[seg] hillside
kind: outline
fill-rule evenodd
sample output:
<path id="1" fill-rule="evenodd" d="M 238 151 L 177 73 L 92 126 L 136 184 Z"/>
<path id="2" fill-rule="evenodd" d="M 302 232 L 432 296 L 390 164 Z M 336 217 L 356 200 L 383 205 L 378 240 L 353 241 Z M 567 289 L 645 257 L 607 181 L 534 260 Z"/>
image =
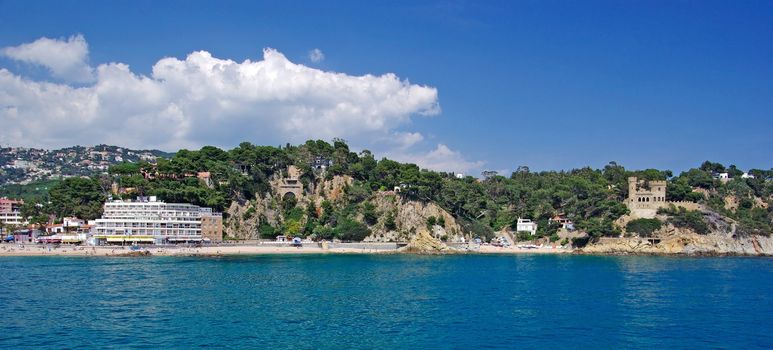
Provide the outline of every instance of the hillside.
<path id="1" fill-rule="evenodd" d="M 213 208 L 224 213 L 227 238 L 267 238 L 282 234 L 322 239 L 381 241 L 406 241 L 425 231 L 439 240 L 457 241 L 479 237 L 486 241 L 500 235 L 538 243 L 593 247 L 613 238 L 641 239 L 672 234 L 675 230 L 704 237 L 731 232 L 729 239 L 770 236 L 772 226 L 773 170 L 749 170 L 746 175 L 735 167 L 708 162 L 676 176 L 667 170 L 648 169 L 633 172 L 613 162 L 602 169 L 585 168 L 568 171 L 531 172 L 527 167 L 521 167 L 507 177 L 485 171 L 483 179 L 471 177 L 456 178 L 455 174 L 422 170 L 417 165 L 400 163 L 385 158 L 377 161 L 370 151 L 355 153 L 341 139 L 331 143 L 310 140 L 299 146 L 269 147 L 244 143 L 228 151 L 208 146 L 197 151 L 181 150 L 169 159 L 159 158 L 155 164 L 147 162 L 124 162 L 111 166 L 106 174 L 64 180 L 49 191 L 51 202 L 28 212 L 32 215 L 76 215 L 89 219 L 100 215 L 100 201 L 108 197 L 129 198 L 139 195 L 154 195 L 169 202 L 188 202 Z M 667 186 L 663 199 L 692 209 L 663 206 L 650 221 L 635 221 L 626 201 L 629 195 L 628 179 L 631 175 L 640 178 L 644 185 L 661 181 Z M 538 224 L 535 236 L 515 232 L 518 218 L 529 218 Z"/>
<path id="2" fill-rule="evenodd" d="M 53 150 L 17 147 L 0 148 L 0 186 L 12 184 L 26 184 L 38 181 L 52 180 L 75 176 L 89 176 L 106 173 L 110 166 L 124 162 L 146 162 L 155 163 L 157 158 L 170 158 L 173 154 L 155 150 L 134 150 L 115 146 L 101 145 L 90 147 L 76 146 Z"/>

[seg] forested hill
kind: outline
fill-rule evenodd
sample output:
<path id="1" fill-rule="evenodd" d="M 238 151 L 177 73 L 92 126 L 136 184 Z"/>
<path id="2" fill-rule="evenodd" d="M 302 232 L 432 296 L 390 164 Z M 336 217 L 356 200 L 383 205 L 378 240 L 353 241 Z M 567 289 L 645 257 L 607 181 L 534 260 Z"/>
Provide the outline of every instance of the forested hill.
<path id="1" fill-rule="evenodd" d="M 401 163 L 384 158 L 378 160 L 370 151 L 352 152 L 344 141 L 336 140 L 332 143 L 311 140 L 301 145 L 280 147 L 258 146 L 245 142 L 230 151 L 208 146 L 196 151 L 181 150 L 169 159 L 158 158 L 155 163 L 141 161 L 110 166 L 108 173 L 87 178 L 69 178 L 51 188 L 47 198 L 41 198 L 42 208 L 29 202 L 24 213 L 42 222 L 49 214 L 60 218 L 71 214 L 92 220 L 100 215 L 102 201 L 109 196 L 130 198 L 139 195 L 153 195 L 170 202 L 189 202 L 228 212 L 232 205 L 255 206 L 260 201 L 267 203 L 262 208 L 273 208 L 278 214 L 274 220 L 265 220 L 266 212 L 252 213 L 267 236 L 279 232 L 307 235 L 318 233 L 333 234 L 341 224 L 366 232 L 378 228 L 395 229 L 387 213 L 380 212 L 373 206 L 374 196 L 400 188 L 394 195 L 401 200 L 436 204 L 454 217 L 464 231 L 474 236 L 487 237 L 504 228 L 514 229 L 518 218 L 531 218 L 539 223 L 538 236 L 556 238 L 557 225 L 547 223 L 551 217 L 560 214 L 573 221 L 576 228 L 592 238 L 607 235 L 619 235 L 622 229 L 614 222 L 629 211 L 623 203 L 628 194 L 627 178 L 633 175 L 645 180 L 667 180 L 668 200 L 699 202 L 721 214 L 738 222 L 741 233 L 770 235 L 773 206 L 773 170 L 747 170 L 755 178 L 741 178 L 742 172 L 734 166 L 708 162 L 675 176 L 668 170 L 647 169 L 633 172 L 612 161 L 602 169 L 583 168 L 566 171 L 550 171 L 532 172 L 525 166 L 505 177 L 488 171 L 482 179 L 469 176 L 459 178 L 450 173 L 422 170 L 417 165 Z M 297 166 L 307 200 L 283 200 L 276 192 L 276 183 L 291 165 Z M 314 193 L 321 184 L 344 178 L 343 195 L 334 199 Z M 713 177 L 720 172 L 728 172 L 731 180 L 725 183 Z M 728 197 L 735 198 L 737 205 L 726 206 Z M 678 222 L 678 212 L 672 214 Z"/>

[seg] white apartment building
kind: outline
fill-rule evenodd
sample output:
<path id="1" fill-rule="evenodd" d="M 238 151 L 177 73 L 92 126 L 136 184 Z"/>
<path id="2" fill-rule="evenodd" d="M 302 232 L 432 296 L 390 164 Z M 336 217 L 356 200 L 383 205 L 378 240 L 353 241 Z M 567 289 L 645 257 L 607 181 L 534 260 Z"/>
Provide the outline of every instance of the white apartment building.
<path id="1" fill-rule="evenodd" d="M 26 222 L 22 216 L 20 212 L 23 201 L 19 200 L 9 199 L 4 197 L 0 199 L 0 222 L 9 225 L 13 225 L 17 226 L 26 225 Z"/>
<path id="2" fill-rule="evenodd" d="M 21 216 L 20 212 L 0 212 L 0 222 L 1 222 L 7 225 L 11 225 L 20 226 L 28 224 Z"/>
<path id="3" fill-rule="evenodd" d="M 526 231 L 524 232 L 529 232 L 532 236 L 536 234 L 537 230 L 537 223 L 533 222 L 529 219 L 524 219 L 518 218 L 516 230 L 517 232 Z"/>
<path id="4" fill-rule="evenodd" d="M 222 215 L 214 212 L 209 208 L 203 208 L 192 204 L 174 203 L 165 203 L 152 197 L 141 197 L 134 201 L 113 201 L 105 203 L 102 218 L 95 220 L 94 240 L 98 243 L 129 243 L 153 243 L 157 244 L 189 242 L 202 242 L 202 219 Z"/>

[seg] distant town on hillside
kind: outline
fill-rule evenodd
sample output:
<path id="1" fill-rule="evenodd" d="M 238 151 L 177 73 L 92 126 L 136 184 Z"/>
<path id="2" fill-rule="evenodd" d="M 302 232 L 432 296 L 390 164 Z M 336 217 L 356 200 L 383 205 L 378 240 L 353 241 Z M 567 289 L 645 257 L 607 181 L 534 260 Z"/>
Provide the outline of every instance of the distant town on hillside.
<path id="1" fill-rule="evenodd" d="M 38 181 L 59 179 L 76 176 L 89 176 L 106 172 L 109 166 L 120 163 L 145 161 L 153 163 L 160 157 L 169 158 L 174 154 L 156 150 L 134 150 L 117 146 L 103 145 L 97 145 L 92 147 L 76 146 L 53 150 L 18 147 L 0 147 L 0 186 L 14 184 L 23 185 Z"/>

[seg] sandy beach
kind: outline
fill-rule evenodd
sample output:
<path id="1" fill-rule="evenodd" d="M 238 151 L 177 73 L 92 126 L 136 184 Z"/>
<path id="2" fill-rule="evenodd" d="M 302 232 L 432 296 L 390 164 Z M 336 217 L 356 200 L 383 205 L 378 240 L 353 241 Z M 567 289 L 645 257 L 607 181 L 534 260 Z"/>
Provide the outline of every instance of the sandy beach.
<path id="1" fill-rule="evenodd" d="M 219 245 L 197 247 L 175 246 L 148 246 L 133 250 L 127 246 L 66 246 L 62 245 L 57 247 L 32 244 L 0 244 L 0 256 L 142 256 L 146 255 L 157 256 L 204 256 L 249 255 L 281 254 L 285 255 L 300 254 L 393 254 L 402 252 L 396 249 L 374 249 L 354 247 L 333 247 L 325 249 L 316 244 L 307 244 L 301 247 L 253 244 L 237 245 Z M 447 253 L 496 254 L 560 254 L 571 253 L 572 249 L 548 248 L 524 249 L 513 247 L 500 247 L 483 245 L 474 249 L 455 249 Z"/>
<path id="2" fill-rule="evenodd" d="M 476 250 L 470 250 L 474 253 L 491 254 L 565 254 L 572 253 L 574 249 L 556 247 L 556 248 L 549 247 L 527 248 L 519 248 L 514 246 L 508 247 L 502 247 L 487 245 L 482 245 Z"/>

